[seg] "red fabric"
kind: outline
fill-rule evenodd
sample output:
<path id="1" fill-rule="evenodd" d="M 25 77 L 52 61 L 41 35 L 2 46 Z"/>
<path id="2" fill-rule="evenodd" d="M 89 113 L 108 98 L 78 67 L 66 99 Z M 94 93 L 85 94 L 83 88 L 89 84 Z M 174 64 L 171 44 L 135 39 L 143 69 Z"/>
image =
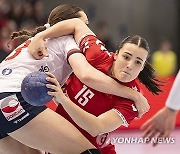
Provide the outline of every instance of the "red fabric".
<path id="1" fill-rule="evenodd" d="M 100 150 L 102 154 L 116 154 L 115 150 L 115 146 L 113 145 L 109 145 L 105 147 Z"/>
<path id="2" fill-rule="evenodd" d="M 76 76 L 71 76 L 71 79 L 67 87 L 66 88 L 67 91 L 66 92 L 71 100 L 75 103 L 81 108 L 86 111 L 93 114 L 93 115 L 98 116 L 103 113 L 114 108 L 115 109 L 122 113 L 128 123 L 136 117 L 137 117 L 138 113 L 133 111 L 131 106 L 132 104 L 135 105 L 134 102 L 131 101 L 126 99 L 114 96 L 101 93 L 92 89 L 88 87 L 85 90 L 77 99 L 75 98 L 79 92 L 83 89 L 83 85 Z M 73 124 L 88 140 L 98 148 L 101 149 L 101 146 L 97 143 L 97 139 L 96 137 L 92 137 L 91 135 L 74 123 L 70 116 L 69 116 L 61 105 L 59 105 L 56 111 L 58 113 Z M 84 94 L 89 90 L 95 95 L 87 101 L 86 100 L 85 98 L 89 98 L 88 95 L 84 95 L 88 97 L 84 97 L 83 98 Z M 134 81 L 132 82 L 127 84 L 127 86 L 132 87 L 136 86 L 136 82 Z M 110 149 L 106 148 L 106 150 L 107 154 L 108 154 L 109 149 L 111 151 L 112 151 L 112 147 L 110 145 Z M 104 143 L 100 143 L 103 145 L 105 144 L 106 140 L 104 140 Z M 84 104 L 82 104 L 86 101 L 88 103 Z M 113 153 L 111 152 L 109 152 L 109 153 Z M 80 100 L 81 98 L 81 102 Z"/>
<path id="3" fill-rule="evenodd" d="M 139 84 L 140 88 L 148 100 L 150 104 L 151 108 L 149 112 L 147 113 L 140 119 L 133 120 L 127 129 L 139 129 L 141 125 L 151 117 L 160 109 L 163 107 L 167 98 L 173 83 L 175 78 L 176 77 L 172 76 L 168 79 L 166 80 L 167 84 L 164 86 L 163 87 L 164 92 L 158 96 L 155 96 L 150 93 L 143 85 Z M 50 102 L 46 105 L 53 110 L 55 110 L 57 106 L 55 105 L 53 101 Z M 177 117 L 176 126 L 180 126 L 180 112 Z M 124 127 L 123 129 L 125 129 Z"/>
<path id="4" fill-rule="evenodd" d="M 85 37 L 81 40 L 79 47 L 81 51 L 83 51 L 84 54 L 88 62 L 97 69 L 107 74 L 109 69 L 112 65 L 113 60 L 114 58 L 113 54 L 109 53 L 102 42 L 98 40 L 95 36 L 91 35 L 89 35 Z"/>
<path id="5" fill-rule="evenodd" d="M 80 81 L 77 77 L 73 75 L 68 80 L 69 83 L 66 88 L 66 92 L 71 100 L 77 105 L 84 110 L 96 116 L 98 116 L 107 111 L 114 109 L 122 114 L 127 122 L 128 123 L 136 117 L 138 116 L 138 112 L 137 111 L 133 111 L 132 105 L 136 106 L 135 105 L 134 102 L 130 101 L 130 100 L 115 96 L 111 95 L 104 94 L 97 91 L 88 87 L 82 83 Z M 82 46 L 84 47 L 80 50 L 85 52 L 84 53 L 89 63 L 105 73 L 108 74 L 109 68 L 112 66 L 113 62 L 113 55 L 109 54 L 108 52 L 103 45 L 96 37 L 92 36 L 87 36 L 80 42 L 84 42 L 84 44 L 80 43 L 80 47 Z M 70 116 L 69 116 L 61 105 L 59 105 L 56 111 L 58 113 L 64 117 L 74 125 L 75 125 L 88 140 L 98 148 L 101 149 L 106 143 L 107 136 L 101 135 L 97 137 L 93 137 L 74 123 Z M 125 83 L 121 83 L 129 87 L 139 90 L 138 85 L 137 85 L 135 80 L 131 81 L 133 82 Z M 106 153 L 113 153 L 113 148 L 111 148 L 115 146 L 109 146 L 105 149 Z M 99 142 L 99 138 L 104 142 L 99 144 L 98 145 Z M 98 139 L 98 144 L 97 142 Z"/>

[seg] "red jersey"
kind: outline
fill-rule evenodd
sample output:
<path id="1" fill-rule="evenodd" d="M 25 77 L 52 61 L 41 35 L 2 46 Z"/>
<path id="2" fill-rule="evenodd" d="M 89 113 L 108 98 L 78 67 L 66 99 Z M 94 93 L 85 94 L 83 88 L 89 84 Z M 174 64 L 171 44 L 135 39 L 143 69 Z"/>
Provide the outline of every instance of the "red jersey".
<path id="1" fill-rule="evenodd" d="M 95 90 L 85 85 L 73 74 L 68 80 L 67 87 L 66 85 L 65 91 L 68 95 L 71 100 L 81 108 L 86 111 L 96 116 L 98 116 L 108 111 L 113 109 L 121 118 L 123 122 L 123 125 L 127 127 L 128 125 L 134 118 L 138 116 L 137 110 L 133 101 L 123 98 L 116 96 L 103 93 Z M 89 63 L 99 70 L 103 72 L 108 75 L 108 70 L 112 65 L 114 60 L 113 55 L 108 52 L 101 41 L 99 41 L 96 37 L 92 35 L 88 35 L 83 38 L 80 43 L 79 46 L 81 50 L 86 57 Z M 107 138 L 108 133 L 94 137 L 93 137 L 87 132 L 78 126 L 71 118 L 66 112 L 60 104 L 56 111 L 58 113 L 64 117 L 74 125 L 75 125 L 82 134 L 93 144 L 100 149 L 103 154 L 111 154 L 115 153 L 114 145 L 109 144 L 105 146 L 105 142 L 107 141 L 108 137 Z M 134 79 L 132 82 L 126 83 L 120 83 L 131 88 L 139 91 L 138 85 L 136 83 Z"/>

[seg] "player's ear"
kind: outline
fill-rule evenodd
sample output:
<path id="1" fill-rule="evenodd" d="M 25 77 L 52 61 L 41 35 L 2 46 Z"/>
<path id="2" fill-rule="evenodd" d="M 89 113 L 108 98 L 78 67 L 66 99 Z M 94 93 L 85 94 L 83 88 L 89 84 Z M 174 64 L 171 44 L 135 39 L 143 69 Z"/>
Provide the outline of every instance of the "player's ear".
<path id="1" fill-rule="evenodd" d="M 118 55 L 118 51 L 117 49 L 114 55 L 114 60 L 116 60 Z"/>
<path id="2" fill-rule="evenodd" d="M 145 62 L 142 67 L 141 70 L 142 71 L 144 69 L 146 62 Z"/>

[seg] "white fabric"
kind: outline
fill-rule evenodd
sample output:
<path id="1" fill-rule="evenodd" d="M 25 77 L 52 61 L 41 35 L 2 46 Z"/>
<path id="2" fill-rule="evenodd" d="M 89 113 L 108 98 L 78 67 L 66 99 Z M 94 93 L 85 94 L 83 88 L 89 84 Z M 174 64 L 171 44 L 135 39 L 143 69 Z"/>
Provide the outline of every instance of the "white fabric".
<path id="1" fill-rule="evenodd" d="M 28 48 L 23 48 L 21 52 L 14 58 L 10 60 L 5 61 L 5 60 L 1 63 L 0 64 L 0 92 L 20 92 L 21 90 L 20 86 L 22 81 L 26 75 L 32 72 L 37 71 L 48 71 L 54 74 L 61 85 L 65 82 L 69 75 L 71 74 L 72 70 L 70 66 L 67 62 L 67 52 L 73 49 L 79 49 L 73 38 L 73 36 L 69 35 L 70 36 L 65 36 L 57 38 L 47 40 L 46 42 L 46 46 L 48 51 L 49 56 L 45 57 L 41 60 L 35 60 L 32 56 L 28 51 Z M 8 57 L 12 56 L 16 53 L 15 49 Z M 18 48 L 23 46 L 23 44 L 18 47 Z"/>
<path id="2" fill-rule="evenodd" d="M 172 87 L 170 93 L 166 102 L 166 106 L 174 110 L 180 110 L 180 69 L 179 71 L 174 82 Z"/>
<path id="3" fill-rule="evenodd" d="M 50 28 L 50 24 L 48 23 L 47 22 L 44 26 L 46 27 L 46 29 Z"/>

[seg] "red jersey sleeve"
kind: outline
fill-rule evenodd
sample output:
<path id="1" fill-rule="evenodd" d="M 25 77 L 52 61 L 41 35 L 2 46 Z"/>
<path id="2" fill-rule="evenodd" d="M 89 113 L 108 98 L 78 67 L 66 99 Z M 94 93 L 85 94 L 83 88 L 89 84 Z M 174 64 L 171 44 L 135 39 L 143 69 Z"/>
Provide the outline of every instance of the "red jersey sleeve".
<path id="1" fill-rule="evenodd" d="M 83 37 L 80 42 L 79 45 L 80 50 L 82 51 L 86 58 L 89 63 L 96 68 L 101 71 L 107 74 L 110 67 L 112 66 L 113 62 L 114 59 L 112 54 L 106 49 L 104 44 L 99 40 L 98 39 L 96 36 L 92 35 L 88 35 L 84 37 Z"/>
<path id="2" fill-rule="evenodd" d="M 123 98 L 119 97 L 116 97 L 114 101 L 114 105 L 113 109 L 121 118 L 123 122 L 122 126 L 128 127 L 128 126 L 130 123 L 134 118 L 138 117 L 138 110 L 137 110 L 134 102 L 128 99 Z M 135 81 L 133 81 L 130 83 L 124 84 L 127 86 L 133 89 L 134 90 L 140 91 L 139 90 L 139 88 Z"/>
<path id="3" fill-rule="evenodd" d="M 121 118 L 123 122 L 123 124 L 122 125 L 126 127 L 128 127 L 128 126 L 132 120 L 138 116 L 138 112 L 133 101 L 126 99 L 120 99 L 118 100 L 117 100 L 115 104 L 116 104 L 113 109 Z"/>

